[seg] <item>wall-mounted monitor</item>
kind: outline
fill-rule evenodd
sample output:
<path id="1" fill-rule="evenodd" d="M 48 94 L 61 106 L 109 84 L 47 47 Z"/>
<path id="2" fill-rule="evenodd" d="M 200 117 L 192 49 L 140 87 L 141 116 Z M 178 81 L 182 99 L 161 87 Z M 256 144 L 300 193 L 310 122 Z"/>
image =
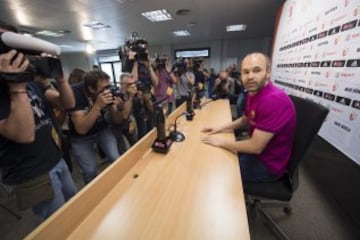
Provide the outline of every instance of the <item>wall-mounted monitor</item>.
<path id="1" fill-rule="evenodd" d="M 191 49 L 179 49 L 175 50 L 175 55 L 176 59 L 179 58 L 195 58 L 200 57 L 209 58 L 210 56 L 210 48 L 193 48 Z"/>

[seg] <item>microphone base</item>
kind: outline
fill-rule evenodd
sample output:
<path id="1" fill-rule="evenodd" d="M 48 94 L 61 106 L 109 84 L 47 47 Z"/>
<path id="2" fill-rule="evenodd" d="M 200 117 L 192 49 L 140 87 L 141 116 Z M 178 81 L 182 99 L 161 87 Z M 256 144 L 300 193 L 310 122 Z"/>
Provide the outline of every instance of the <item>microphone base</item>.
<path id="1" fill-rule="evenodd" d="M 193 111 L 189 112 L 186 113 L 186 118 L 188 121 L 192 121 L 195 114 L 195 112 Z"/>
<path id="2" fill-rule="evenodd" d="M 156 138 L 152 145 L 152 149 L 156 152 L 160 153 L 164 153 L 164 154 L 168 152 L 171 145 L 173 141 L 170 137 L 168 137 L 162 140 Z"/>
<path id="3" fill-rule="evenodd" d="M 185 140 L 185 137 L 183 133 L 176 131 L 177 132 L 172 131 L 171 133 L 170 131 L 170 139 L 171 137 L 172 141 L 177 142 L 181 142 Z"/>

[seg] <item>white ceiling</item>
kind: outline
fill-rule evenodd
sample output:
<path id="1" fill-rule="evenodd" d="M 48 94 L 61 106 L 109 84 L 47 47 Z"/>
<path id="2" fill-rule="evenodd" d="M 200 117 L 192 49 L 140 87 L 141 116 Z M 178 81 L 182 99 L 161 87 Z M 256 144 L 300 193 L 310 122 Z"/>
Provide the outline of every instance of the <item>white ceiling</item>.
<path id="1" fill-rule="evenodd" d="M 277 10 L 285 0 L 160 0 L 0 0 L 1 20 L 15 24 L 22 30 L 33 32 L 40 30 L 50 30 L 54 31 L 65 30 L 72 31 L 63 37 L 59 38 L 36 36 L 66 47 L 62 47 L 62 52 L 84 51 L 88 42 L 98 50 L 119 48 L 129 36 L 131 32 L 138 32 L 140 36 L 148 40 L 150 45 L 185 43 L 225 39 L 247 39 L 272 36 Z M 158 23 L 154 23 L 141 16 L 141 12 L 165 9 L 173 15 L 173 20 Z M 93 21 L 99 21 L 112 27 L 105 29 L 93 30 L 82 25 Z M 247 24 L 246 32 L 225 32 L 228 24 Z M 176 30 L 188 30 L 192 36 L 184 37 L 175 37 L 171 32 Z M 192 11 L 186 16 L 179 16 L 175 14 L 178 9 L 188 9 Z M 191 22 L 195 22 L 196 26 L 190 27 L 186 26 Z"/>

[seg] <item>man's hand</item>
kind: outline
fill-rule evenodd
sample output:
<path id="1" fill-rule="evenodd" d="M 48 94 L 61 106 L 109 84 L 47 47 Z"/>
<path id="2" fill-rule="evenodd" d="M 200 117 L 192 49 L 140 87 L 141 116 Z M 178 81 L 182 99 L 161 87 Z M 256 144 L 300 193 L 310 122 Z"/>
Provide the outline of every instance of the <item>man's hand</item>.
<path id="1" fill-rule="evenodd" d="M 124 107 L 124 101 L 119 97 L 114 97 L 113 103 L 115 104 L 118 110 L 121 109 L 125 108 Z"/>
<path id="2" fill-rule="evenodd" d="M 206 127 L 201 130 L 201 131 L 210 134 L 208 135 L 212 134 L 215 134 L 220 132 L 222 130 L 215 128 L 210 127 Z"/>
<path id="3" fill-rule="evenodd" d="M 130 61 L 131 60 L 135 60 L 135 58 L 136 52 L 132 51 L 129 51 L 128 56 Z"/>
<path id="4" fill-rule="evenodd" d="M 27 68 L 29 64 L 29 60 L 25 58 L 25 57 L 22 53 L 18 53 L 16 50 L 12 50 L 8 52 L 8 53 L 0 55 L 0 70 L 1 72 L 12 73 L 17 73 L 24 72 Z"/>
<path id="5" fill-rule="evenodd" d="M 134 97 L 135 95 L 138 91 L 136 84 L 137 83 L 134 83 L 130 85 L 129 86 L 127 89 L 127 93 L 128 91 L 129 96 Z"/>
<path id="6" fill-rule="evenodd" d="M 108 105 L 113 103 L 114 101 L 113 95 L 111 94 L 110 90 L 106 90 L 100 93 L 99 93 L 96 99 L 95 106 L 96 106 L 101 109 L 102 109 Z"/>
<path id="7" fill-rule="evenodd" d="M 204 143 L 218 147 L 222 147 L 223 145 L 223 140 L 218 137 L 214 136 L 207 135 L 200 139 Z"/>

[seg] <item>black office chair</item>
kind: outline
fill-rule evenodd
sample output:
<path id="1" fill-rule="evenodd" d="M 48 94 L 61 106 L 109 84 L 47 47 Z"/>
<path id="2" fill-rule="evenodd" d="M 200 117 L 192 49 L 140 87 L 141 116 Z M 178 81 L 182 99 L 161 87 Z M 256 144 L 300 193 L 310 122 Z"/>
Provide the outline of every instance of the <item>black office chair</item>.
<path id="1" fill-rule="evenodd" d="M 265 221 L 277 235 L 281 239 L 288 239 L 284 232 L 279 227 L 264 209 L 268 207 L 282 207 L 284 211 L 287 215 L 290 215 L 292 211 L 289 202 L 298 186 L 298 167 L 300 162 L 311 143 L 313 139 L 316 135 L 326 117 L 329 111 L 327 108 L 310 100 L 292 96 L 290 96 L 295 106 L 297 117 L 297 122 L 292 153 L 287 167 L 287 171 L 284 177 L 274 182 L 268 183 L 244 183 L 244 191 L 247 198 L 246 202 L 248 211 L 250 217 L 255 217 L 257 213 L 264 217 Z"/>

